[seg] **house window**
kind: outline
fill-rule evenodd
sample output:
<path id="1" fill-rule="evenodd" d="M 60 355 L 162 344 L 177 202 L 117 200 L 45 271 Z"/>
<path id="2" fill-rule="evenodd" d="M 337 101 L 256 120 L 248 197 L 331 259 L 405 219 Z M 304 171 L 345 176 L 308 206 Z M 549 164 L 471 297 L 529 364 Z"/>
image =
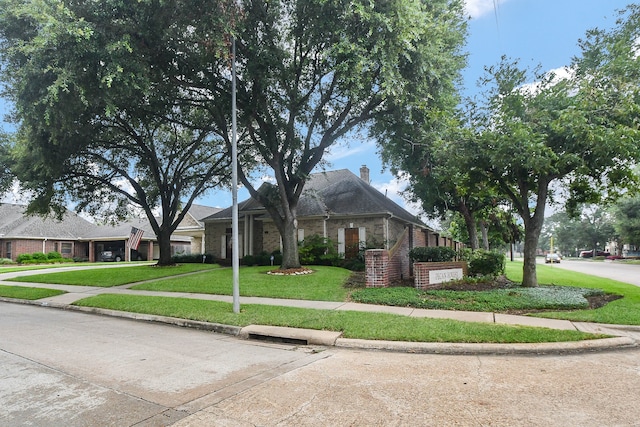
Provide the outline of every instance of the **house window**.
<path id="1" fill-rule="evenodd" d="M 5 245 L 6 251 L 5 249 L 6 258 L 11 259 L 12 259 L 12 247 L 11 242 L 6 242 L 6 247 Z"/>
<path id="2" fill-rule="evenodd" d="M 298 242 L 303 242 L 304 240 L 304 229 L 299 229 L 297 230 L 298 234 Z"/>
<path id="3" fill-rule="evenodd" d="M 64 258 L 66 254 L 67 257 L 70 257 L 72 253 L 72 243 L 68 242 L 64 243 L 61 243 L 61 254 Z M 56 242 L 56 246 L 58 245 Z M 57 252 L 57 247 L 56 250 Z"/>

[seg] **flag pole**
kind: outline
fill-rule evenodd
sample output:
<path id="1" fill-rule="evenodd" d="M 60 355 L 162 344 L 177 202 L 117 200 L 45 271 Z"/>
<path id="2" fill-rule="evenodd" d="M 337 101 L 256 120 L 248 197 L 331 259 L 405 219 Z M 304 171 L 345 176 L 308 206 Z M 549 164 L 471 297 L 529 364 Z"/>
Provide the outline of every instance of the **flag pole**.
<path id="1" fill-rule="evenodd" d="M 237 137 L 236 84 L 236 45 L 235 36 L 232 36 L 232 84 L 231 88 L 232 94 L 232 202 L 232 259 L 233 281 L 233 313 L 240 313 L 239 290 L 239 271 L 238 212 L 237 188 L 238 184 L 237 155 Z"/>

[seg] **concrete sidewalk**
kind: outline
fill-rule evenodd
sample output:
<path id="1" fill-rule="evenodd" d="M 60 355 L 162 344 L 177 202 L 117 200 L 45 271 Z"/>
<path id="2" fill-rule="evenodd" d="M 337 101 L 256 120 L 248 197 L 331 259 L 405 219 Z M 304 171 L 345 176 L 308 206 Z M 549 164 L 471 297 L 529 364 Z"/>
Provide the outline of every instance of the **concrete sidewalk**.
<path id="1" fill-rule="evenodd" d="M 10 277 L 29 275 L 25 274 L 4 274 L 0 276 L 0 285 L 23 286 L 62 290 L 67 293 L 58 296 L 31 301 L 0 298 L 3 302 L 13 302 L 102 314 L 140 320 L 159 322 L 210 330 L 239 336 L 245 338 L 270 339 L 293 343 L 395 351 L 428 353 L 465 354 L 529 353 L 540 354 L 598 350 L 634 347 L 640 340 L 640 327 L 636 326 L 597 324 L 496 313 L 418 309 L 403 307 L 384 306 L 345 302 L 332 302 L 252 297 L 240 297 L 240 304 L 269 305 L 313 309 L 387 313 L 412 317 L 446 319 L 468 322 L 480 322 L 519 326 L 525 326 L 564 330 L 575 330 L 584 332 L 610 335 L 616 338 L 611 338 L 573 342 L 530 344 L 480 344 L 371 341 L 342 338 L 340 333 L 336 332 L 252 325 L 245 328 L 179 319 L 73 306 L 74 302 L 90 296 L 102 294 L 125 294 L 199 299 L 232 303 L 232 296 L 173 292 L 141 291 L 128 289 L 132 284 L 108 288 L 21 282 L 4 282 Z"/>

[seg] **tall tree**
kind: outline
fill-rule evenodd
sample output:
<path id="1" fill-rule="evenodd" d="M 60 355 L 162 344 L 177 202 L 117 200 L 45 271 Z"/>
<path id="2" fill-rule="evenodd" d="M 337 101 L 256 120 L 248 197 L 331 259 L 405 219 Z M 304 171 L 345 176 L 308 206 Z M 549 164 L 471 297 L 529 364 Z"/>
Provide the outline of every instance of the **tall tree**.
<path id="1" fill-rule="evenodd" d="M 622 242 L 636 247 L 640 247 L 640 196 L 635 196 L 631 197 L 626 197 L 618 201 L 614 208 L 615 215 L 614 226 Z"/>
<path id="2" fill-rule="evenodd" d="M 195 199 L 228 179 L 227 126 L 216 127 L 207 109 L 190 101 L 189 89 L 174 83 L 189 73 L 214 73 L 217 78 L 228 81 L 222 74 L 228 65 L 226 35 L 228 10 L 223 2 L 210 3 L 192 0 L 161 0 L 81 2 L 69 0 L 0 0 L 0 46 L 3 62 L 2 77 L 7 86 L 6 94 L 14 102 L 18 128 L 13 154 L 13 168 L 23 186 L 35 194 L 28 210 L 39 213 L 60 212 L 69 199 L 77 201 L 77 208 L 104 217 L 125 217 L 133 204 L 144 210 L 158 239 L 161 265 L 171 264 L 170 237 Z M 229 100 L 211 99 L 219 104 L 230 105 Z"/>
<path id="3" fill-rule="evenodd" d="M 253 186 L 247 168 L 241 167 L 240 178 L 252 196 L 264 205 L 281 234 L 283 246 L 282 268 L 299 267 L 296 230 L 297 204 L 308 176 L 320 163 L 332 145 L 363 129 L 369 129 L 372 135 L 382 141 L 398 133 L 399 129 L 424 118 L 429 111 L 436 108 L 451 91 L 462 61 L 459 51 L 464 34 L 463 4 L 458 0 L 393 0 L 384 2 L 331 0 L 263 1 L 243 1 L 243 19 L 237 32 L 238 50 L 238 92 L 239 124 L 248 136 L 247 142 L 257 154 L 257 158 L 272 170 L 276 183 L 274 187 L 258 189 Z"/>
<path id="4" fill-rule="evenodd" d="M 498 66 L 487 68 L 486 84 L 494 83 L 489 101 L 482 143 L 472 146 L 480 166 L 499 191 L 507 196 L 523 220 L 525 228 L 523 286 L 537 286 L 535 257 L 547 203 L 554 201 L 555 191 L 562 189 L 568 194 L 567 209 L 575 209 L 579 202 L 589 201 L 594 203 L 628 185 L 633 177 L 632 167 L 639 155 L 637 148 L 637 127 L 629 126 L 628 110 L 623 115 L 617 110 L 628 106 L 627 101 L 612 104 L 599 103 L 614 94 L 601 92 L 600 82 L 589 79 L 560 79 L 552 73 L 533 75 L 535 84 L 530 84 L 529 70 L 520 68 L 518 62 L 504 59 Z M 594 101 L 594 91 L 599 102 Z"/>

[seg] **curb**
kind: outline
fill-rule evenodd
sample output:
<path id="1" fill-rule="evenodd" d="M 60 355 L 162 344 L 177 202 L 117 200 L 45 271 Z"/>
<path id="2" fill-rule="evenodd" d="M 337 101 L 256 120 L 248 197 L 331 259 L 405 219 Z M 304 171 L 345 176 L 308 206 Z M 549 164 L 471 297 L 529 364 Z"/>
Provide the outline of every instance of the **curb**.
<path id="1" fill-rule="evenodd" d="M 630 337 L 623 336 L 590 340 L 563 342 L 537 343 L 452 343 L 412 342 L 356 339 L 342 338 L 341 332 L 258 325 L 250 325 L 243 327 L 163 316 L 126 312 L 99 308 L 75 306 L 57 303 L 5 298 L 0 297 L 0 302 L 29 305 L 115 317 L 132 320 L 164 324 L 225 334 L 244 339 L 252 339 L 304 345 L 319 345 L 338 348 L 425 354 L 462 355 L 488 355 L 495 354 L 526 355 L 564 354 L 636 348 L 639 344 Z M 611 325 L 619 329 L 640 330 L 640 327 L 620 325 Z"/>

